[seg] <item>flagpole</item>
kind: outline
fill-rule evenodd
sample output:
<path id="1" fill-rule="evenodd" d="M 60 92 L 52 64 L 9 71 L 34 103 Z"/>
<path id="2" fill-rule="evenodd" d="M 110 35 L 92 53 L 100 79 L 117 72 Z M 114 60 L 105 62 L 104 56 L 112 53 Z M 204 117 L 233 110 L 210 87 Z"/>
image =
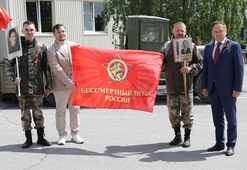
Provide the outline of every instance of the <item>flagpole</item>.
<path id="1" fill-rule="evenodd" d="M 19 80 L 19 73 L 18 60 L 18 55 L 16 58 L 16 63 L 17 73 L 17 77 Z M 20 84 L 16 85 L 18 86 L 18 96 L 21 96 L 20 89 Z"/>
<path id="2" fill-rule="evenodd" d="M 19 78 L 19 67 L 18 60 L 18 56 L 16 56 L 16 62 L 17 76 L 18 80 Z M 12 5 L 11 0 L 8 0 L 9 8 L 9 15 L 12 16 Z M 18 96 L 21 96 L 20 89 L 20 84 L 16 86 L 18 86 Z M 10 27 L 13 28 L 14 27 L 13 22 L 12 20 L 10 23 Z"/>
<path id="3" fill-rule="evenodd" d="M 183 76 L 184 84 L 185 96 L 187 96 L 187 92 L 186 81 L 186 73 L 184 73 Z M 182 61 L 182 67 L 185 67 L 186 65 L 186 61 L 185 59 L 183 63 Z"/>

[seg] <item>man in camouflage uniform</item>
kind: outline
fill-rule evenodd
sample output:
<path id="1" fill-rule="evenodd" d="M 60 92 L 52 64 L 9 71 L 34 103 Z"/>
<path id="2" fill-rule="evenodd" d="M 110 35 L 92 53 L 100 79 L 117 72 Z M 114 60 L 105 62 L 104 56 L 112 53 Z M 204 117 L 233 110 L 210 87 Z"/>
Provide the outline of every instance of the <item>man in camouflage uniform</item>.
<path id="1" fill-rule="evenodd" d="M 186 62 L 187 66 L 183 67 L 181 62 L 174 62 L 174 58 L 173 45 L 172 41 L 167 41 L 162 47 L 160 51 L 164 56 L 163 64 L 165 65 L 165 71 L 167 94 L 167 104 L 169 113 L 169 117 L 172 127 L 175 132 L 175 137 L 170 143 L 170 145 L 176 145 L 183 142 L 182 141 L 180 128 L 181 126 L 181 120 L 183 123 L 183 127 L 185 130 L 185 134 L 184 143 L 181 145 L 184 147 L 190 147 L 190 135 L 193 123 L 193 116 L 192 112 L 193 104 L 193 76 L 197 75 L 201 71 L 202 67 L 203 59 L 200 53 L 197 49 L 194 43 L 192 43 L 192 62 Z M 175 23 L 172 32 L 174 34 L 174 38 L 183 38 L 187 37 L 186 34 L 186 27 L 184 23 L 180 22 Z M 187 96 L 185 96 L 184 83 L 183 78 L 183 74 L 186 74 Z M 179 114 L 181 109 L 181 115 Z"/>
<path id="2" fill-rule="evenodd" d="M 44 119 L 42 111 L 44 91 L 43 73 L 46 79 L 45 93 L 46 97 L 51 93 L 52 85 L 51 72 L 47 62 L 47 53 L 46 55 L 47 48 L 42 44 L 38 44 L 37 40 L 34 38 L 34 34 L 36 31 L 34 23 L 31 21 L 27 21 L 23 23 L 23 27 L 22 32 L 26 37 L 21 37 L 22 51 L 22 56 L 18 58 L 20 78 L 16 77 L 14 65 L 16 64 L 16 58 L 6 62 L 6 71 L 8 76 L 14 83 L 20 87 L 21 96 L 17 96 L 18 101 L 21 108 L 21 119 L 24 132 L 25 130 L 26 142 L 22 146 L 22 148 L 27 148 L 32 145 L 31 120 L 30 107 L 32 107 L 33 114 L 33 118 L 35 125 L 34 129 L 37 129 L 38 138 L 37 143 L 46 146 L 51 146 L 51 143 L 44 139 Z"/>

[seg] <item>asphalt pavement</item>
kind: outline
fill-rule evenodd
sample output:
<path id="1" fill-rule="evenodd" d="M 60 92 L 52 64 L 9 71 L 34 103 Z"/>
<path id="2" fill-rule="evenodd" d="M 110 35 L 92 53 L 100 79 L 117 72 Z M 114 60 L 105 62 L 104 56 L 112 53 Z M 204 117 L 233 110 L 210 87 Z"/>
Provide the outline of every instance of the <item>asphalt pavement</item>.
<path id="1" fill-rule="evenodd" d="M 225 151 L 213 152 L 207 152 L 208 148 L 214 145 L 215 141 L 214 130 L 210 104 L 206 104 L 196 97 L 194 99 L 194 123 L 193 130 L 191 134 L 191 147 L 185 149 L 180 145 L 170 147 L 169 143 L 174 137 L 174 133 L 171 127 L 168 117 L 168 111 L 165 98 L 157 99 L 155 105 L 153 113 L 130 110 L 121 110 L 81 108 L 80 112 L 81 130 L 81 135 L 85 141 L 84 145 L 72 143 L 70 134 L 68 135 L 66 144 L 61 146 L 57 144 L 58 136 L 55 124 L 55 108 L 44 102 L 43 110 L 45 121 L 45 129 L 46 139 L 53 143 L 51 147 L 43 147 L 36 143 L 37 139 L 36 130 L 32 130 L 33 141 L 34 143 L 30 148 L 24 149 L 20 147 L 25 141 L 25 137 L 22 129 L 20 117 L 20 108 L 17 101 L 6 101 L 0 102 L 0 170 L 68 170 L 66 169 L 75 170 L 175 170 L 240 170 L 247 169 L 247 149 L 245 146 L 247 139 L 247 128 L 246 124 L 247 118 L 247 72 L 245 72 L 243 91 L 237 101 L 238 137 L 234 156 L 225 156 Z M 69 116 L 67 113 L 67 130 L 69 133 Z"/>

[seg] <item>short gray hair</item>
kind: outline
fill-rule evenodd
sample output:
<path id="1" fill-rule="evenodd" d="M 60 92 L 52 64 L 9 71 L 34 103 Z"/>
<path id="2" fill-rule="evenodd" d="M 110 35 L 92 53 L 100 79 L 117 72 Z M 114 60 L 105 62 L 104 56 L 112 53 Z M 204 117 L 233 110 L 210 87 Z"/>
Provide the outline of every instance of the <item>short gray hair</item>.
<path id="1" fill-rule="evenodd" d="M 182 22 L 176 22 L 174 25 L 173 29 L 177 26 L 184 26 L 186 31 L 186 25 Z"/>

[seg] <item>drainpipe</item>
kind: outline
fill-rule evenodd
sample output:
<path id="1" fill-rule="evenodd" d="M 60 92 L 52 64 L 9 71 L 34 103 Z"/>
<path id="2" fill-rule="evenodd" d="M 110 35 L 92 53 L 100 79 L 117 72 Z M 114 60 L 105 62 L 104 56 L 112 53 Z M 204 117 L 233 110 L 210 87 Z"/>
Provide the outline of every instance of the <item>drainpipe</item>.
<path id="1" fill-rule="evenodd" d="M 8 0 L 9 12 L 9 14 L 12 18 L 12 0 Z M 13 21 L 10 22 L 10 27 L 13 28 L 14 26 L 13 25 Z"/>

